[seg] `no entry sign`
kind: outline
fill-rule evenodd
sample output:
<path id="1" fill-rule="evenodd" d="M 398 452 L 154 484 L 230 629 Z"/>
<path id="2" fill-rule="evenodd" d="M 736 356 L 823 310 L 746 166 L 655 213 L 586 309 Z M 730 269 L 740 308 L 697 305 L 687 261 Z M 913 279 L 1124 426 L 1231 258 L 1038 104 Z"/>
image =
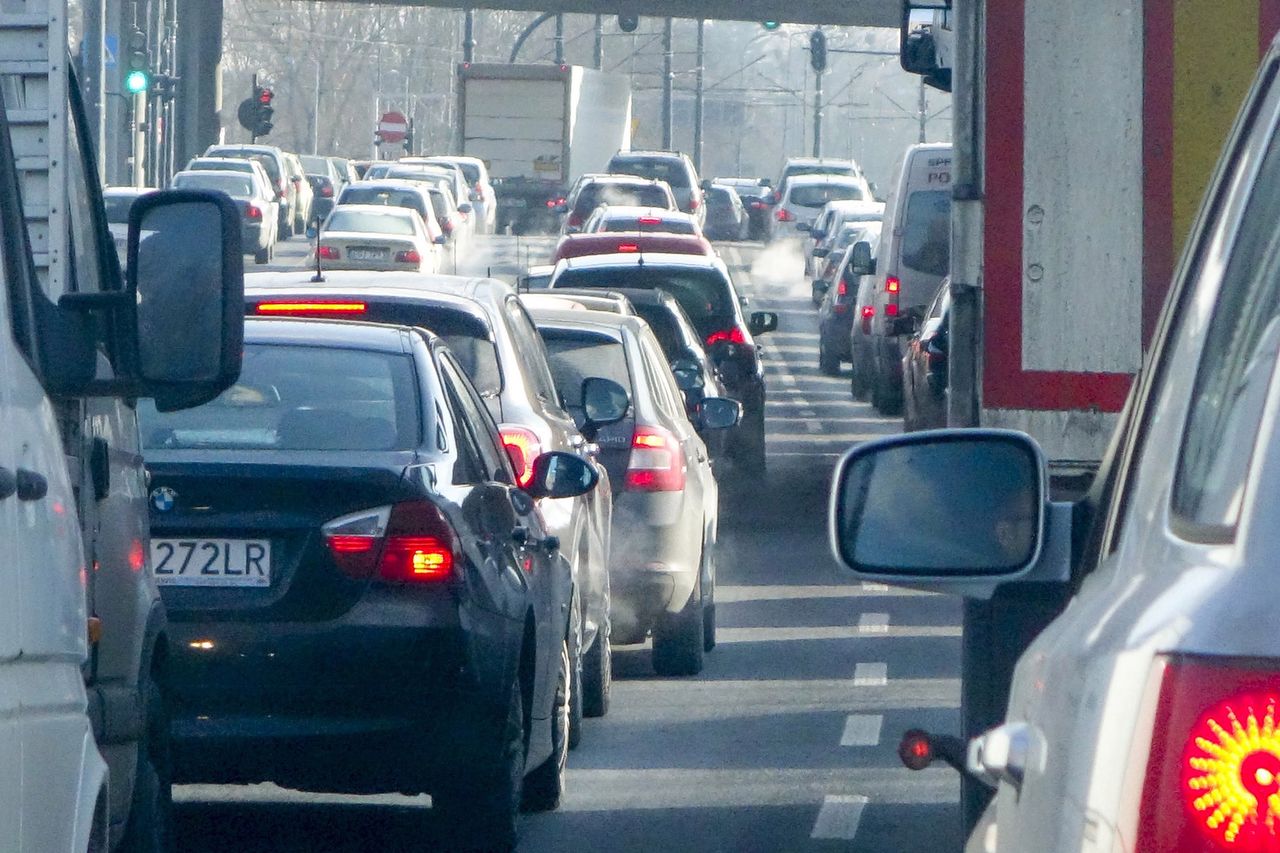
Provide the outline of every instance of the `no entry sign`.
<path id="1" fill-rule="evenodd" d="M 408 130 L 408 122 L 405 116 L 397 111 L 390 111 L 383 114 L 379 121 L 377 130 L 383 141 L 389 143 L 403 142 Z"/>

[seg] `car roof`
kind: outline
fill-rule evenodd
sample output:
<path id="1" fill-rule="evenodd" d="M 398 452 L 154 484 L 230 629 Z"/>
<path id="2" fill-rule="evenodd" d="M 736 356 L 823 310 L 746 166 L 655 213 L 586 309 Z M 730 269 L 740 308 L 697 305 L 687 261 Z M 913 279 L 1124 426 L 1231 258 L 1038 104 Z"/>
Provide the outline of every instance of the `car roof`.
<path id="1" fill-rule="evenodd" d="M 258 153 L 278 154 L 283 156 L 287 153 L 276 146 L 268 145 L 244 143 L 220 143 L 211 145 L 206 150 L 206 152 L 218 150 L 227 151 L 252 151 Z"/>
<path id="2" fill-rule="evenodd" d="M 415 211 L 410 208 L 392 205 L 350 204 L 339 205 L 342 210 L 351 212 L 408 217 L 416 215 Z"/>
<path id="3" fill-rule="evenodd" d="M 596 183 L 639 183 L 648 185 L 657 184 L 665 184 L 665 182 L 650 178 L 645 178 L 640 176 L 634 175 L 610 173 L 611 174 L 604 174 L 594 175 L 584 182 L 584 186 Z"/>
<path id="4" fill-rule="evenodd" d="M 408 339 L 413 333 L 422 334 L 429 342 L 435 338 L 429 332 L 412 327 L 342 320 L 263 317 L 248 317 L 245 321 L 245 339 L 246 343 L 296 344 L 331 348 L 358 349 L 400 354 L 411 351 Z"/>
<path id="5" fill-rule="evenodd" d="M 307 267 L 289 270 L 256 272 L 245 274 L 246 286 L 281 286 L 327 288 L 366 288 L 372 291 L 385 288 L 428 294 L 446 294 L 481 301 L 516 293 L 514 287 L 506 282 L 491 278 L 442 275 L 403 271 L 374 272 L 350 270 L 324 271 L 325 282 L 318 284 L 310 282 L 314 272 Z M 376 209 L 384 206 L 370 206 Z"/>
<path id="6" fill-rule="evenodd" d="M 633 253 L 590 255 L 561 260 L 558 266 L 563 265 L 569 269 L 590 269 L 616 267 L 643 267 L 666 268 L 680 267 L 702 269 L 715 269 L 727 274 L 727 267 L 721 258 L 704 255 L 661 253 Z"/>
<path id="7" fill-rule="evenodd" d="M 148 187 L 140 187 L 104 187 L 103 192 L 104 196 L 119 197 L 137 197 L 149 193 L 158 191 L 156 188 Z"/>
<path id="8" fill-rule="evenodd" d="M 648 326 L 642 318 L 637 316 L 604 311 L 551 309 L 534 307 L 529 309 L 536 325 L 556 328 L 609 333 L 616 338 L 620 338 L 624 330 L 629 330 L 635 335 Z"/>
<path id="9" fill-rule="evenodd" d="M 447 282 L 442 289 L 436 289 L 441 283 L 437 280 L 451 277 L 405 272 L 326 271 L 324 283 L 311 282 L 312 273 L 303 271 L 247 273 L 245 277 L 245 298 L 264 301 L 289 297 L 294 294 L 303 294 L 318 301 L 329 299 L 363 298 L 374 301 L 382 300 L 420 304 L 460 311 L 491 325 L 489 318 L 477 296 L 464 292 L 466 288 L 450 289 Z"/>

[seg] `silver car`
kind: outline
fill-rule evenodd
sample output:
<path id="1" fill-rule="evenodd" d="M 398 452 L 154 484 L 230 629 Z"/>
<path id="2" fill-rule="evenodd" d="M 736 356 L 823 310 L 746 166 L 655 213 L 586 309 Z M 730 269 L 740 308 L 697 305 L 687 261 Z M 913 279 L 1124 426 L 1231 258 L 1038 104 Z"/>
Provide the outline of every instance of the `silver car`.
<path id="1" fill-rule="evenodd" d="M 715 599 L 718 487 L 707 448 L 686 414 L 684 399 L 661 348 L 648 325 L 640 317 L 596 311 L 535 309 L 533 315 L 548 351 L 555 383 L 569 410 L 597 444 L 615 491 L 611 572 L 613 639 L 619 644 L 639 643 L 653 633 L 653 667 L 661 675 L 689 675 L 701 672 L 705 653 L 716 645 Z M 632 406 L 622 421 L 594 426 L 585 381 L 602 378 L 617 383 L 630 397 Z M 738 402 L 709 396 L 699 406 L 700 427 L 716 429 L 732 427 L 741 417 Z"/>
<path id="2" fill-rule="evenodd" d="M 182 171 L 174 176 L 171 185 L 173 189 L 196 189 L 221 191 L 230 197 L 241 213 L 242 247 L 245 253 L 253 255 L 256 263 L 265 264 L 272 260 L 278 233 L 278 206 L 275 200 L 265 195 L 253 175 L 247 173 L 224 171 Z"/>

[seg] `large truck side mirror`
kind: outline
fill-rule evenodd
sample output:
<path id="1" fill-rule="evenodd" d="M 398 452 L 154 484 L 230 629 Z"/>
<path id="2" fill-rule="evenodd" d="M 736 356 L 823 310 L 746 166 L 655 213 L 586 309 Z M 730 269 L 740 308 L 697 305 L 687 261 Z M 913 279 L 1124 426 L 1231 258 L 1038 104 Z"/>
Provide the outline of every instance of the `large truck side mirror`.
<path id="1" fill-rule="evenodd" d="M 951 92 L 952 72 L 949 55 L 954 39 L 951 23 L 952 0 L 902 0 L 902 11 L 900 27 L 900 64 L 905 72 L 924 76 L 926 84 L 943 91 Z"/>

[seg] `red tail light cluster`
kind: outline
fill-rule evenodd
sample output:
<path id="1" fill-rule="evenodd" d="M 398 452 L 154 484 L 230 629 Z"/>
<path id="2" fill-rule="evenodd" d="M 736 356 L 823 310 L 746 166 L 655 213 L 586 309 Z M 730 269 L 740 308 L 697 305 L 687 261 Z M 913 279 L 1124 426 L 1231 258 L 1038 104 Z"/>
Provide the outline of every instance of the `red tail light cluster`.
<path id="1" fill-rule="evenodd" d="M 341 254 L 339 249 L 335 247 L 321 244 L 317 250 L 319 258 L 330 260 L 337 260 L 341 258 Z"/>
<path id="2" fill-rule="evenodd" d="M 865 305 L 862 309 L 861 316 L 865 319 L 869 319 L 874 317 L 875 311 L 874 307 L 871 305 Z"/>
<path id="3" fill-rule="evenodd" d="M 1256 661 L 1184 657 L 1167 663 L 1159 696 L 1141 802 L 1135 853 L 1212 853 L 1216 851 L 1267 853 L 1280 849 L 1280 669 L 1258 669 Z"/>
<path id="4" fill-rule="evenodd" d="M 629 462 L 625 477 L 625 488 L 630 491 L 653 492 L 681 491 L 685 488 L 686 474 L 685 461 L 678 439 L 668 431 L 660 427 L 640 426 L 634 431 Z"/>
<path id="5" fill-rule="evenodd" d="M 775 215 L 777 221 L 782 222 L 787 222 L 794 221 L 795 217 L 789 210 L 784 207 L 779 207 Z"/>
<path id="6" fill-rule="evenodd" d="M 326 183 L 322 185 L 320 193 L 323 198 L 331 198 L 334 194 L 334 190 L 331 184 Z"/>
<path id="7" fill-rule="evenodd" d="M 706 336 L 705 343 L 708 347 L 714 344 L 722 342 L 727 342 L 737 344 L 746 344 L 746 335 L 741 328 L 735 326 L 729 329 L 715 331 Z"/>
<path id="8" fill-rule="evenodd" d="M 517 484 L 523 488 L 528 486 L 532 479 L 534 461 L 542 452 L 541 442 L 536 433 L 526 427 L 510 424 L 504 424 L 499 427 L 500 435 L 517 476 Z"/>
<path id="9" fill-rule="evenodd" d="M 261 209 L 254 205 L 248 205 L 245 211 L 245 215 L 248 220 L 255 221 L 261 220 L 263 216 Z"/>
<path id="10" fill-rule="evenodd" d="M 422 261 L 421 255 L 415 250 L 399 251 L 395 257 L 396 262 L 418 264 Z"/>
<path id="11" fill-rule="evenodd" d="M 694 198 L 690 200 L 689 208 L 690 212 L 695 211 L 701 206 L 701 202 L 698 198 Z"/>
<path id="12" fill-rule="evenodd" d="M 899 312 L 900 281 L 898 277 L 892 276 L 887 276 L 885 288 L 888 295 L 888 299 L 885 306 L 885 315 L 889 317 L 897 316 Z"/>
<path id="13" fill-rule="evenodd" d="M 567 199 L 562 197 L 554 199 L 548 199 L 545 203 L 547 208 L 553 208 L 557 207 L 566 203 Z"/>
<path id="14" fill-rule="evenodd" d="M 767 205 L 762 201 L 756 201 L 750 202 L 750 207 L 757 210 L 765 208 Z"/>
<path id="15" fill-rule="evenodd" d="M 326 544 L 340 570 L 354 579 L 374 578 L 395 583 L 435 583 L 450 579 L 461 556 L 460 541 L 451 524 L 438 506 L 427 500 L 418 500 L 372 509 L 334 519 L 323 527 Z"/>

